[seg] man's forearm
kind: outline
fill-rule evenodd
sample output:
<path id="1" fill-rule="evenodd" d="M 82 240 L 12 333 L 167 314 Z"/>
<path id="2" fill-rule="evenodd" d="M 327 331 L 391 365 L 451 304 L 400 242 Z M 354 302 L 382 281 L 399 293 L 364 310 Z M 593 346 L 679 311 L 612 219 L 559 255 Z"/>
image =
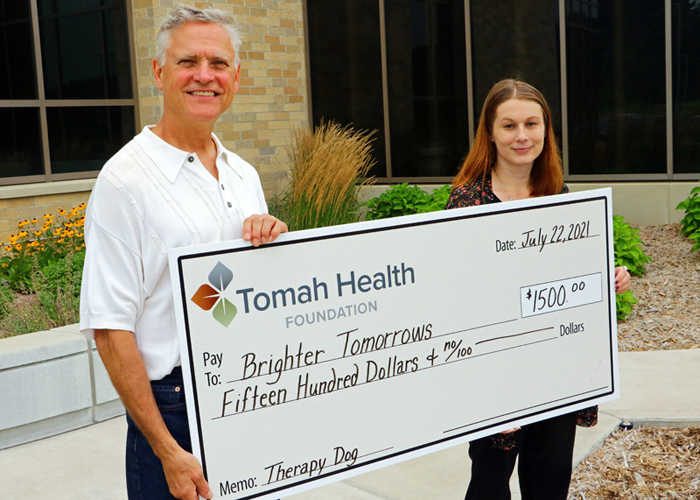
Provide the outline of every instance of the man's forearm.
<path id="1" fill-rule="evenodd" d="M 98 350 L 114 386 L 131 417 L 149 442 L 155 454 L 161 461 L 171 494 L 180 499 L 195 500 L 198 494 L 210 499 L 213 495 L 204 477 L 200 464 L 194 456 L 180 447 L 167 428 L 163 420 L 154 398 L 146 369 L 136 344 L 134 334 L 128 331 L 112 330 L 96 330 L 95 339 Z"/>
<path id="2" fill-rule="evenodd" d="M 152 393 L 150 382 L 146 369 L 136 344 L 134 334 L 128 331 L 112 330 L 96 330 L 95 337 L 97 348 L 113 384 L 129 414 L 151 445 L 156 455 L 163 460 L 164 456 L 173 452 L 173 448 L 178 446 L 176 442 L 165 425 L 159 411 Z"/>

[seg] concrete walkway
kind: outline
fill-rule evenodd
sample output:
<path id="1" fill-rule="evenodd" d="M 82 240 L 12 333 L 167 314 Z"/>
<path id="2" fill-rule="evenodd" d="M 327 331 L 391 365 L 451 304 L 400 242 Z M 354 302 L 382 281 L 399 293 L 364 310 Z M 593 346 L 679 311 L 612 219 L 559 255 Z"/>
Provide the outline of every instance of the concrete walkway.
<path id="1" fill-rule="evenodd" d="M 21 498 L 25 500 L 126 500 L 123 462 L 126 425 L 124 416 L 58 436 L 0 451 L 0 490 L 3 498 Z M 598 425 L 590 429 L 578 429 L 574 461 L 578 463 L 601 446 L 605 438 L 624 420 L 631 420 L 637 425 L 683 427 L 700 425 L 700 349 L 691 350 L 620 353 L 621 390 L 622 398 L 602 406 Z M 468 444 L 452 448 L 290 497 L 295 500 L 462 500 L 469 480 Z M 520 499 L 515 476 L 511 482 L 514 499 Z"/>

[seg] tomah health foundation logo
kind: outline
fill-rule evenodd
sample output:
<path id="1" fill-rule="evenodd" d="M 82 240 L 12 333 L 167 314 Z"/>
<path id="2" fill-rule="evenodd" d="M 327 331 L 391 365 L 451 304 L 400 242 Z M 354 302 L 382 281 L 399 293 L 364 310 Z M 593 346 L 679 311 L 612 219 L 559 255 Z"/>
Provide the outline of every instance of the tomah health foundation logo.
<path id="1" fill-rule="evenodd" d="M 232 303 L 222 296 L 223 291 L 227 288 L 233 278 L 233 273 L 219 261 L 210 273 L 208 277 L 209 282 L 212 286 L 204 284 L 199 288 L 191 300 L 205 311 L 210 311 L 213 307 L 213 317 L 225 327 L 228 327 L 237 314 L 237 308 Z"/>

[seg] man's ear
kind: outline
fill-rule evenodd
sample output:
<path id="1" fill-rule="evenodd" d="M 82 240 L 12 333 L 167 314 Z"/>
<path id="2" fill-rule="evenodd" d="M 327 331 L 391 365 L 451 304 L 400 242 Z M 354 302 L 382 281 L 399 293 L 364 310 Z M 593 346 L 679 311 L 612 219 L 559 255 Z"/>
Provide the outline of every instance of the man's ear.
<path id="1" fill-rule="evenodd" d="M 157 61 L 155 57 L 152 62 L 153 68 L 153 73 L 156 84 L 158 89 L 162 91 L 163 87 L 162 78 L 161 79 L 163 69 L 162 68 Z"/>
<path id="2" fill-rule="evenodd" d="M 237 93 L 239 87 L 240 79 L 240 75 L 241 65 L 240 62 L 236 70 L 236 75 L 234 83 L 234 89 L 233 94 Z"/>

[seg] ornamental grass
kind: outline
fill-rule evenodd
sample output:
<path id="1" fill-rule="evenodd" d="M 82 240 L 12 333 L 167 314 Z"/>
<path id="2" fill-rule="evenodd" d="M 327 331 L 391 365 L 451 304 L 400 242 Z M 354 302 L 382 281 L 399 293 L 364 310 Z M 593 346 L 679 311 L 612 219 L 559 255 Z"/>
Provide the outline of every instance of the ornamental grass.
<path id="1" fill-rule="evenodd" d="M 296 129 L 292 145 L 287 148 L 290 164 L 290 184 L 278 207 L 279 217 L 285 221 L 291 230 L 298 230 L 329 226 L 359 221 L 360 216 L 359 189 L 373 182 L 366 177 L 370 169 L 375 163 L 371 155 L 371 143 L 375 131 L 357 131 L 349 126 L 343 127 L 332 121 L 317 127 L 314 133 L 306 129 Z"/>

